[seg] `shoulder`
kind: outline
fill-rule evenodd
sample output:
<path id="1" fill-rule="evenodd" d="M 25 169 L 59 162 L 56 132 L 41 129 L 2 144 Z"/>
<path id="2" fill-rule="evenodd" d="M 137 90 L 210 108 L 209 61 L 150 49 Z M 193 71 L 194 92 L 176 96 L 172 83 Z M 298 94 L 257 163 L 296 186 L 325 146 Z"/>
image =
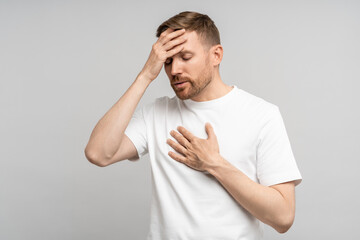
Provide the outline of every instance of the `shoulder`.
<path id="1" fill-rule="evenodd" d="M 163 96 L 155 99 L 153 104 L 155 108 L 155 109 L 168 108 L 173 108 L 179 104 L 179 99 L 175 96 L 171 97 L 167 96 Z"/>
<path id="2" fill-rule="evenodd" d="M 175 95 L 174 97 L 163 96 L 161 97 L 156 98 L 153 100 L 145 104 L 141 107 L 140 107 L 144 114 L 146 115 L 155 111 L 156 112 L 161 111 L 165 109 L 174 108 L 178 103 L 178 99 Z"/>
<path id="3" fill-rule="evenodd" d="M 155 103 L 160 104 L 169 103 L 173 103 L 177 102 L 178 98 L 175 96 L 171 97 L 167 96 L 161 96 L 163 97 L 159 97 L 155 99 Z"/>
<path id="4" fill-rule="evenodd" d="M 279 112 L 279 107 L 273 103 L 270 102 L 261 97 L 255 95 L 249 92 L 242 89 L 237 88 L 236 91 L 236 95 L 242 103 L 244 108 L 253 113 L 253 114 L 260 115 L 264 117 L 269 116 L 267 117 L 271 117 L 275 115 Z"/>

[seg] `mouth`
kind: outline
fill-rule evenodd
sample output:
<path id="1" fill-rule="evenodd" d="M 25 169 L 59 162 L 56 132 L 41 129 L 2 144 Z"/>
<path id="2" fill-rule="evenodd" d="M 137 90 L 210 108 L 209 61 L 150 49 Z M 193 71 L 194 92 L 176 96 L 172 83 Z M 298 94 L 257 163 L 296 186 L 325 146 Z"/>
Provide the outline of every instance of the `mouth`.
<path id="1" fill-rule="evenodd" d="M 174 87 L 178 89 L 184 87 L 187 83 L 187 81 L 184 81 L 180 82 L 173 83 L 174 86 L 176 86 Z"/>
<path id="2" fill-rule="evenodd" d="M 187 81 L 184 81 L 180 82 L 172 83 L 175 85 L 181 84 L 186 82 Z"/>

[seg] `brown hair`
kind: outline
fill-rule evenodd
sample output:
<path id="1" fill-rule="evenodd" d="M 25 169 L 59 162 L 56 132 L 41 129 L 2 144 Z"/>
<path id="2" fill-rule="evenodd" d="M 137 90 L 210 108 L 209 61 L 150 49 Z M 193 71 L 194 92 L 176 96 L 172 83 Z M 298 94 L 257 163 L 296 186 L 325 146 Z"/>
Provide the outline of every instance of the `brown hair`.
<path id="1" fill-rule="evenodd" d="M 162 32 L 169 28 L 176 30 L 183 29 L 190 31 L 195 31 L 200 37 L 204 44 L 211 46 L 215 45 L 220 44 L 220 37 L 219 32 L 213 21 L 207 15 L 198 13 L 196 12 L 184 11 L 170 18 L 164 22 L 159 26 L 157 30 L 156 37 L 160 36 Z"/>

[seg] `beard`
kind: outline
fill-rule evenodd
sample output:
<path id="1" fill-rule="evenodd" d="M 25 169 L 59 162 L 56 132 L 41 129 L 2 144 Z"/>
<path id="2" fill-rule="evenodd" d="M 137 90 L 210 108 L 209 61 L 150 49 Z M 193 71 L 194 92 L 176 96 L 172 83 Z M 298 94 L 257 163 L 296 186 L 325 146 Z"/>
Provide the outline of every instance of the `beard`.
<path id="1" fill-rule="evenodd" d="M 184 100 L 192 98 L 196 96 L 202 92 L 209 84 L 212 80 L 213 76 L 211 72 L 208 68 L 205 67 L 199 75 L 198 79 L 194 79 L 187 77 L 182 77 L 178 76 L 178 75 L 174 76 L 173 81 L 176 82 L 187 82 L 185 86 L 180 88 L 178 88 L 172 84 L 171 85 L 175 93 L 179 99 Z"/>

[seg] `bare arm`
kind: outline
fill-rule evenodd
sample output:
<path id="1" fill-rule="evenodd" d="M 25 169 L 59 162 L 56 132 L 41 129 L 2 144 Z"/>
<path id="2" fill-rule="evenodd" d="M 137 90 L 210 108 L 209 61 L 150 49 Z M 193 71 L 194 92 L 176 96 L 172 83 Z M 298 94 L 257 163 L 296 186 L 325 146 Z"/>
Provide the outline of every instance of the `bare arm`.
<path id="1" fill-rule="evenodd" d="M 271 226 L 280 233 L 286 232 L 291 226 L 294 220 L 295 214 L 295 187 L 294 182 L 291 182 L 274 185 L 269 187 L 256 183 L 239 170 L 232 165 L 228 161 L 224 160 L 216 162 L 220 163 L 215 167 L 208 169 L 209 173 L 213 175 L 233 197 L 236 201 L 254 216 L 263 222 Z"/>
<path id="2" fill-rule="evenodd" d="M 178 127 L 179 133 L 174 130 L 169 133 L 178 141 L 176 142 L 168 138 L 167 142 L 178 154 L 171 151 L 168 153 L 170 157 L 198 171 L 206 171 L 213 175 L 232 196 L 237 202 L 255 217 L 267 224 L 271 226 L 279 232 L 284 234 L 291 226 L 295 216 L 295 187 L 294 182 L 290 182 L 269 186 L 264 186 L 252 180 L 220 155 L 218 141 L 211 125 L 206 123 L 206 131 L 208 135 L 208 139 L 202 139 L 195 136 L 183 127 Z"/>
<path id="3" fill-rule="evenodd" d="M 127 159 L 136 158 L 137 154 L 136 150 L 132 143 L 124 133 L 139 102 L 145 91 L 149 85 L 159 74 L 166 59 L 180 52 L 186 39 L 182 37 L 184 31 L 175 31 L 169 29 L 164 31 L 154 45 L 147 61 L 144 67 L 128 90 L 124 94 L 99 121 L 92 132 L 88 143 L 85 149 L 85 155 L 89 161 L 99 166 L 106 166 L 115 162 Z"/>
<path id="4" fill-rule="evenodd" d="M 89 161 L 99 166 L 106 166 L 118 160 L 124 160 L 122 159 L 112 159 L 115 154 L 120 147 L 120 145 L 124 137 L 124 132 L 135 110 L 137 105 L 151 81 L 139 75 L 126 92 L 100 120 L 95 127 L 91 135 L 85 150 L 85 154 Z"/>

